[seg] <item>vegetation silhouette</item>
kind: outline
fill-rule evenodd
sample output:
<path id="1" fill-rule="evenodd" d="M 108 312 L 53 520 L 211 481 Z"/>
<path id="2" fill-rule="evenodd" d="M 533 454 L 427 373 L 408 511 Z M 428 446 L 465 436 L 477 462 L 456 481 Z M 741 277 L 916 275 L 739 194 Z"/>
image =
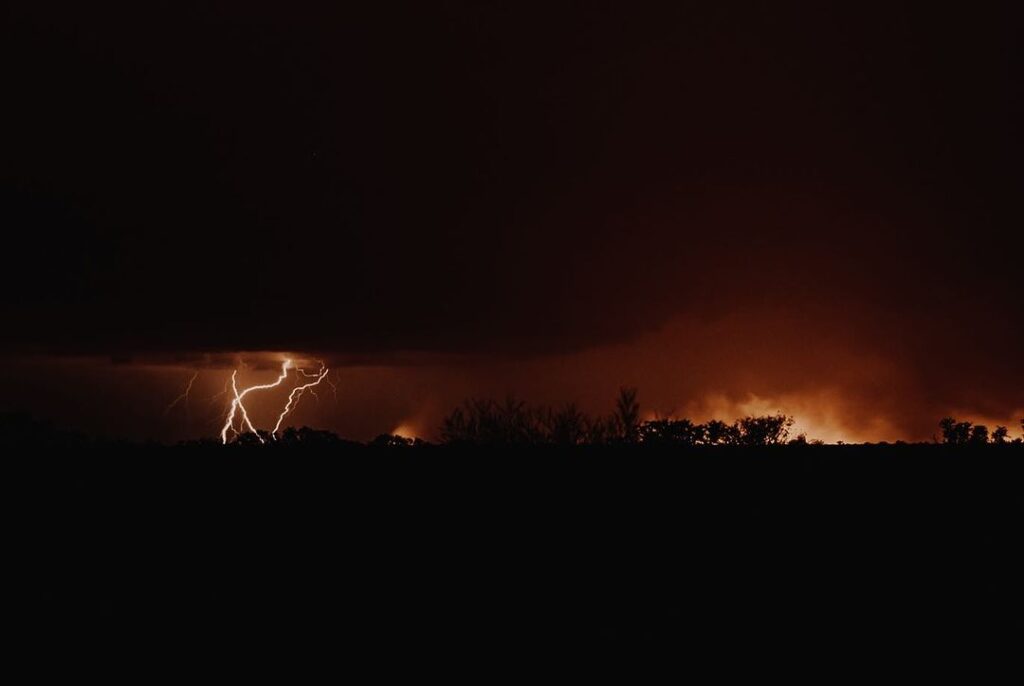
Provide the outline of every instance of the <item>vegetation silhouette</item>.
<path id="1" fill-rule="evenodd" d="M 0 415 L 6 462 L 26 465 L 31 476 L 11 482 L 27 501 L 17 512 L 16 528 L 32 543 L 33 585 L 21 589 L 39 626 L 32 636 L 55 630 L 129 647 L 133 640 L 174 644 L 183 637 L 213 646 L 293 639 L 301 645 L 327 644 L 392 660 L 396 650 L 475 651 L 499 644 L 565 647 L 681 645 L 700 653 L 771 646 L 773 637 L 817 651 L 870 640 L 940 646 L 1021 636 L 1024 607 L 1016 542 L 1024 510 L 1018 487 L 1024 475 L 1024 448 L 1000 426 L 987 435 L 968 422 L 943 419 L 944 438 L 924 444 L 817 445 L 802 435 L 791 438 L 792 420 L 787 415 L 747 416 L 733 422 L 662 418 L 642 422 L 637 392 L 624 388 L 607 416 L 589 416 L 573 404 L 548 409 L 515 399 L 466 401 L 445 418 L 442 445 L 385 433 L 364 444 L 309 427 L 289 427 L 275 437 L 242 436 L 225 447 L 215 438 L 165 445 L 97 440 L 19 415 Z"/>
<path id="2" fill-rule="evenodd" d="M 952 417 L 946 417 L 939 421 L 942 437 L 942 443 L 949 446 L 976 446 L 995 445 L 1000 446 L 1011 445 L 1021 445 L 1024 441 L 1021 437 L 1009 440 L 1009 429 L 1005 426 L 999 425 L 990 433 L 986 425 L 976 425 L 966 421 L 959 421 Z M 1024 417 L 1020 421 L 1022 433 L 1024 431 Z"/>
<path id="3" fill-rule="evenodd" d="M 511 396 L 500 402 L 489 399 L 470 398 L 444 418 L 441 430 L 442 443 L 450 445 L 491 446 L 601 446 L 634 445 L 654 448 L 727 446 L 753 448 L 788 445 L 793 446 L 824 445 L 820 439 L 810 439 L 804 434 L 789 438 L 796 419 L 784 414 L 742 417 L 729 424 L 717 418 L 697 424 L 687 418 L 661 418 L 641 422 L 637 389 L 624 387 L 619 392 L 612 415 L 592 417 L 582 412 L 572 403 L 559 409 L 532 406 Z M 990 435 L 988 427 L 946 417 L 939 422 L 944 444 L 953 446 L 1020 445 L 1022 438 L 1010 440 L 1008 428 L 999 425 Z"/>
<path id="4" fill-rule="evenodd" d="M 593 417 L 586 415 L 570 404 L 559 410 L 543 407 L 532 407 L 510 396 L 502 403 L 486 399 L 471 399 L 451 412 L 443 421 L 441 435 L 445 444 L 488 446 L 642 445 L 655 447 L 734 446 L 759 447 L 786 444 L 794 419 L 784 414 L 744 417 L 729 425 L 718 419 L 699 425 L 686 418 L 641 421 L 636 389 L 622 388 L 616 402 L 614 412 L 608 417 Z M 806 437 L 801 437 L 795 442 L 806 443 Z"/>
<path id="5" fill-rule="evenodd" d="M 613 411 L 608 416 L 590 416 L 571 402 L 558 408 L 532 405 L 509 394 L 503 401 L 485 398 L 469 398 L 442 419 L 439 446 L 420 438 L 382 433 L 367 443 L 345 439 L 330 431 L 308 427 L 287 427 L 275 435 L 265 431 L 239 434 L 227 447 L 278 449 L 398 449 L 436 447 L 496 447 L 519 448 L 542 447 L 591 447 L 610 448 L 631 446 L 654 449 L 703 448 L 763 448 L 825 446 L 824 442 L 802 434 L 790 437 L 796 419 L 783 413 L 742 417 L 730 423 L 715 418 L 699 424 L 687 418 L 660 418 L 642 421 L 637 389 L 623 386 L 615 400 Z M 0 413 L 0 431 L 8 444 L 59 449 L 88 446 L 135 445 L 127 441 L 97 439 L 80 432 L 63 430 L 22 412 Z M 1012 437 L 1007 426 L 997 425 L 991 432 L 986 425 L 945 417 L 937 423 L 942 437 L 933 439 L 932 444 L 959 448 L 1024 447 L 1024 436 Z M 178 442 L 177 447 L 223 447 L 220 441 L 211 437 Z M 1019 424 L 1024 435 L 1024 417 Z"/>

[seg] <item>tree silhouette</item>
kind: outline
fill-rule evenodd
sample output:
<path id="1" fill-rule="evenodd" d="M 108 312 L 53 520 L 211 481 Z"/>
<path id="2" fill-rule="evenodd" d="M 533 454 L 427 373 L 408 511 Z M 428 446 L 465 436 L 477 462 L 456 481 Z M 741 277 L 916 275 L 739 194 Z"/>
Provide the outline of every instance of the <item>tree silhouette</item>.
<path id="1" fill-rule="evenodd" d="M 945 417 L 939 423 L 943 436 L 944 442 L 948 445 L 966 445 L 970 439 L 972 426 L 971 422 L 958 422 L 955 418 L 949 417 Z"/>
<path id="2" fill-rule="evenodd" d="M 579 411 L 575 404 L 570 403 L 559 410 L 547 410 L 543 419 L 544 426 L 549 442 L 558 445 L 578 445 L 586 442 L 588 433 L 588 421 L 585 415 Z"/>
<path id="3" fill-rule="evenodd" d="M 784 414 L 745 417 L 731 424 L 713 418 L 704 424 L 697 424 L 686 418 L 641 421 L 636 388 L 622 387 L 616 400 L 614 411 L 609 417 L 589 417 L 573 403 L 556 410 L 531 406 L 510 396 L 502 404 L 488 399 L 468 399 L 443 419 L 441 430 L 443 442 L 447 444 L 524 446 L 537 445 L 573 446 L 578 445 L 642 445 L 646 447 L 745 446 L 755 447 L 786 444 L 794 419 Z M 394 441 L 386 435 L 375 440 L 374 445 L 391 445 Z M 803 435 L 802 444 L 821 443 L 807 440 Z"/>
<path id="4" fill-rule="evenodd" d="M 971 429 L 969 440 L 970 445 L 984 445 L 988 443 L 989 437 L 989 432 L 987 427 L 983 425 L 974 425 Z"/>
<path id="5" fill-rule="evenodd" d="M 639 406 L 637 402 L 637 389 L 628 387 L 621 387 L 616 403 L 615 412 L 613 418 L 619 438 L 628 443 L 634 443 L 638 441 L 640 433 Z"/>
<path id="6" fill-rule="evenodd" d="M 597 418 L 588 418 L 585 431 L 585 443 L 592 445 L 605 445 L 611 443 L 615 440 L 616 432 L 616 426 L 614 418 L 595 417 Z"/>
<path id="7" fill-rule="evenodd" d="M 442 422 L 442 438 L 446 443 L 457 444 L 461 443 L 483 445 L 534 445 L 546 442 L 546 433 L 544 427 L 544 414 L 509 395 L 503 404 L 487 399 L 468 399 L 461 408 L 457 408 Z"/>
<path id="8" fill-rule="evenodd" d="M 993 430 L 991 439 L 993 444 L 999 445 L 1003 445 L 1007 443 L 1008 431 L 1007 427 L 999 425 Z"/>

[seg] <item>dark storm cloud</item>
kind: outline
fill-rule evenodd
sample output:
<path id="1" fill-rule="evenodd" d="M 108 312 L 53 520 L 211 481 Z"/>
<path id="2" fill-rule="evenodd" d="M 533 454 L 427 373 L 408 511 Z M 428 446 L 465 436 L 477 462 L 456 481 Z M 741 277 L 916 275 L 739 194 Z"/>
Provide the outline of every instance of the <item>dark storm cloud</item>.
<path id="1" fill-rule="evenodd" d="M 411 4 L 407 8 L 302 10 L 258 3 L 149 4 L 99 8 L 71 3 L 66 8 L 14 7 L 5 30 L 6 99 L 1 197 L 5 232 L 5 346 L 12 350 L 141 355 L 248 350 L 311 350 L 327 355 L 380 355 L 398 350 L 514 355 L 565 352 L 634 338 L 680 317 L 705 323 L 746 312 L 744 335 L 757 337 L 778 310 L 803 313 L 790 323 L 826 357 L 841 344 L 867 358 L 888 359 L 906 379 L 898 394 L 918 408 L 940 397 L 1022 405 L 1021 326 L 1020 85 L 1011 67 L 1019 52 L 1010 11 L 858 4 L 847 9 L 778 4 L 639 9 L 616 2 L 481 8 L 475 3 Z M 828 382 L 827 369 L 805 378 L 794 368 L 790 384 Z"/>

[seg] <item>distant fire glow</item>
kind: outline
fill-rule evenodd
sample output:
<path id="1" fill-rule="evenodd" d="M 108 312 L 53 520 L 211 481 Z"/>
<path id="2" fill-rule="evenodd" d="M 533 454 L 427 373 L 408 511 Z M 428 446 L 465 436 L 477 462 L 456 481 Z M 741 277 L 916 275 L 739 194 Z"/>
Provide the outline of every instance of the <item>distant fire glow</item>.
<path id="1" fill-rule="evenodd" d="M 250 393 L 279 387 L 288 379 L 290 369 L 295 369 L 295 376 L 306 381 L 294 387 L 289 394 L 287 402 L 278 416 L 275 424 L 269 435 L 275 440 L 285 417 L 294 410 L 302 396 L 307 390 L 315 394 L 313 388 L 326 379 L 329 371 L 322 361 L 317 372 L 309 372 L 302 368 L 296 367 L 291 359 L 285 359 L 282 364 L 280 373 L 275 382 L 255 385 L 239 389 L 237 377 L 238 373 L 237 368 L 231 373 L 230 386 L 234 396 L 220 434 L 223 444 L 227 444 L 232 436 L 236 437 L 248 432 L 256 436 L 260 443 L 266 442 L 250 419 L 244 400 Z"/>

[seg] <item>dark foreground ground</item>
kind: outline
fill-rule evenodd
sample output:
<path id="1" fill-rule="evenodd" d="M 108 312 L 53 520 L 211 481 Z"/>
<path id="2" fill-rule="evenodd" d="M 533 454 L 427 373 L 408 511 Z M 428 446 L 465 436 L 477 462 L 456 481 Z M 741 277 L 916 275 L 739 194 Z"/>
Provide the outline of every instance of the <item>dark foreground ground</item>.
<path id="1" fill-rule="evenodd" d="M 470 659 L 493 655 L 492 666 L 512 665 L 528 655 L 589 652 L 591 664 L 615 660 L 628 651 L 674 651 L 682 666 L 711 661 L 723 675 L 742 665 L 807 664 L 831 655 L 833 669 L 892 654 L 944 661 L 969 645 L 995 655 L 1019 653 L 1024 631 L 1024 579 L 1021 561 L 1024 451 L 895 447 L 832 447 L 674 452 L 633 450 L 525 451 L 414 449 L 368 450 L 110 449 L 104 454 L 20 454 L 30 473 L 8 475 L 18 502 L 10 521 L 29 552 L 7 563 L 27 572 L 28 580 L 8 585 L 30 614 L 23 636 L 39 646 L 89 646 L 88 661 L 151 653 L 164 660 L 235 651 L 252 665 L 288 654 L 292 671 L 307 661 L 301 655 L 330 655 L 338 666 L 371 663 L 381 676 L 396 665 L 469 664 Z"/>

